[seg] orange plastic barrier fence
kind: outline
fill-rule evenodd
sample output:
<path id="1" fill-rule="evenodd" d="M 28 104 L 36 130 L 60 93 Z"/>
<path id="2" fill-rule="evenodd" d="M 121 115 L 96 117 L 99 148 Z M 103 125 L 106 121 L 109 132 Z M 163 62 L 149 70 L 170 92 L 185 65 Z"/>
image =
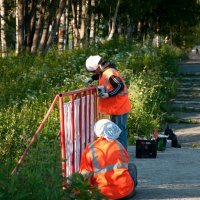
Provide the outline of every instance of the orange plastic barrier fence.
<path id="1" fill-rule="evenodd" d="M 89 87 L 59 95 L 59 102 L 60 120 L 61 152 L 62 164 L 63 176 L 68 176 L 75 172 L 77 172 L 79 168 L 80 158 L 81 160 L 81 155 L 86 145 L 94 140 L 94 133 L 93 128 L 95 123 L 97 119 L 97 92 L 96 87 Z M 65 97 L 69 97 L 69 101 L 65 103 Z"/>
<path id="2" fill-rule="evenodd" d="M 50 107 L 45 116 L 31 140 L 29 144 L 20 158 L 16 165 L 11 174 L 15 174 L 19 167 L 21 163 L 27 154 L 29 149 L 32 145 L 45 124 L 45 123 L 58 100 L 59 103 L 60 128 L 61 153 L 62 163 L 63 176 L 65 177 L 70 175 L 73 173 L 78 171 L 81 155 L 86 145 L 94 140 L 94 134 L 93 127 L 99 115 L 97 109 L 97 90 L 95 86 L 89 86 L 91 87 L 84 88 L 61 94 L 56 95 Z"/>

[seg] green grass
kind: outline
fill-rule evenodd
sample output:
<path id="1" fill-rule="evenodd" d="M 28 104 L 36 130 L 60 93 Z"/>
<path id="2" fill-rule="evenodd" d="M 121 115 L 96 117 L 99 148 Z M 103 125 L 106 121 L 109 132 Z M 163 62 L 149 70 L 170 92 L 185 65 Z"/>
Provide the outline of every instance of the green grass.
<path id="1" fill-rule="evenodd" d="M 195 148 L 200 148 L 200 144 L 193 144 L 192 147 Z"/>

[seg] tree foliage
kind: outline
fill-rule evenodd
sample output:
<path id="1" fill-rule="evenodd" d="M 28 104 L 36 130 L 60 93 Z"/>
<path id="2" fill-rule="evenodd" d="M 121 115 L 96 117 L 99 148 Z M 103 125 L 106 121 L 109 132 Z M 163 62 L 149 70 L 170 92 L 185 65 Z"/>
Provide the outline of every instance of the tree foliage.
<path id="1" fill-rule="evenodd" d="M 194 27 L 199 24 L 200 14 L 200 3 L 196 0 L 179 0 L 175 1 L 171 0 L 167 1 L 163 0 L 151 0 L 147 1 L 143 0 L 123 0 L 119 1 L 119 9 L 116 18 L 117 22 L 113 21 L 114 14 L 117 7 L 116 1 L 111 1 L 99 0 L 95 2 L 95 6 L 91 5 L 90 1 L 81 0 L 77 1 L 61 0 L 35 0 L 19 1 L 9 0 L 5 2 L 5 18 L 7 23 L 6 32 L 8 47 L 14 49 L 19 48 L 19 53 L 25 51 L 31 54 L 39 53 L 45 55 L 49 48 L 53 46 L 58 46 L 59 37 L 63 37 L 62 45 L 60 45 L 63 49 L 88 46 L 92 42 L 99 40 L 106 40 L 112 31 L 115 35 L 140 40 L 138 41 L 153 40 L 157 34 L 162 38 L 166 38 L 170 41 L 179 46 L 189 46 L 193 44 L 187 45 L 188 38 L 196 30 Z M 61 21 L 64 14 L 67 21 Z M 90 24 L 95 24 L 91 31 Z M 16 17 L 16 9 L 20 18 Z M 19 27 L 16 26 L 16 22 L 19 22 Z M 62 28 L 59 27 L 62 23 Z M 94 34 L 89 34 L 94 31 Z"/>

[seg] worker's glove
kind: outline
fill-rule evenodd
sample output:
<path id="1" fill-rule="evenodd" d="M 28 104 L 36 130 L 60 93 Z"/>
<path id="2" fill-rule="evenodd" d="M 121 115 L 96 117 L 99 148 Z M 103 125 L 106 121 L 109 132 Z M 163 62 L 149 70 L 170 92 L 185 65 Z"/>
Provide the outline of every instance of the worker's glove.
<path id="1" fill-rule="evenodd" d="M 105 89 L 104 86 L 101 85 L 97 86 L 98 94 L 98 97 L 100 93 L 105 93 Z"/>
<path id="2" fill-rule="evenodd" d="M 91 78 L 87 78 L 83 81 L 87 84 L 91 84 L 93 81 L 93 79 Z"/>
<path id="3" fill-rule="evenodd" d="M 108 98 L 110 96 L 108 95 L 110 94 L 101 92 L 97 95 L 101 98 Z"/>

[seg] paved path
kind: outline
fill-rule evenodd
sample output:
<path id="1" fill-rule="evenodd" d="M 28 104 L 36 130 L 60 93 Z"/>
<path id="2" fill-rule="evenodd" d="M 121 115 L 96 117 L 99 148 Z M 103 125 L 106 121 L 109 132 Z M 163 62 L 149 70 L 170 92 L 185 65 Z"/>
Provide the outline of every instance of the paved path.
<path id="1" fill-rule="evenodd" d="M 158 151 L 157 159 L 139 159 L 135 157 L 135 146 L 128 146 L 128 150 L 130 157 L 130 162 L 137 164 L 138 174 L 138 186 L 136 190 L 136 196 L 132 199 L 145 200 L 200 200 L 200 148 L 193 148 L 192 145 L 194 143 L 200 143 L 200 124 L 178 123 L 171 123 L 170 126 L 173 129 L 182 145 L 182 148 L 168 148 L 164 151 Z M 180 65 L 180 69 L 187 73 L 188 72 L 200 72 L 200 55 L 196 55 L 194 51 L 189 56 L 190 60 Z M 198 112 L 194 117 L 199 118 Z M 192 115 L 188 117 L 192 117 Z"/>
<path id="2" fill-rule="evenodd" d="M 179 71 L 183 74 L 183 77 L 180 86 L 177 90 L 177 96 L 175 100 L 177 107 L 178 105 L 183 108 L 185 109 L 180 109 L 179 112 L 174 112 L 180 119 L 181 123 L 172 123 L 168 125 L 174 130 L 174 131 L 178 137 L 180 142 L 182 143 L 182 146 L 189 146 L 189 147 L 196 144 L 200 146 L 200 54 L 195 54 L 197 53 L 193 50 L 189 55 L 189 59 L 183 63 L 180 63 L 179 67 Z"/>
<path id="3" fill-rule="evenodd" d="M 129 146 L 128 151 L 132 162 L 136 164 L 138 171 L 138 186 L 136 190 L 136 196 L 132 199 L 145 200 L 200 200 L 200 149 L 186 148 L 168 148 L 164 151 L 161 152 L 159 151 L 156 159 L 139 159 L 135 158 L 135 146 Z"/>

